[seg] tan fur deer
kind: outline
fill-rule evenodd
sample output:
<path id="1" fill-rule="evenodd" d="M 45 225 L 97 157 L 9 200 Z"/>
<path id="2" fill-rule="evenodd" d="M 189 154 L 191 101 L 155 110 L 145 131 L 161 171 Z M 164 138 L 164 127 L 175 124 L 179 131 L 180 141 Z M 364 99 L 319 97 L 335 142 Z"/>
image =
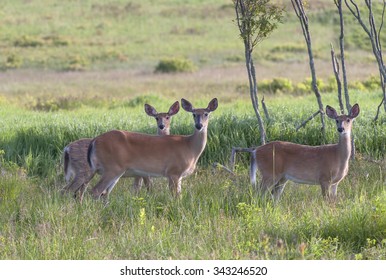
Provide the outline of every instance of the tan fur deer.
<path id="1" fill-rule="evenodd" d="M 301 184 L 320 185 L 324 198 L 335 199 L 339 182 L 347 175 L 349 167 L 349 160 L 351 153 L 351 132 L 353 122 L 360 112 L 358 104 L 355 104 L 348 115 L 338 115 L 335 109 L 329 106 L 326 107 L 326 113 L 328 117 L 336 121 L 337 129 L 339 136 L 339 142 L 335 144 L 316 146 L 299 145 L 294 143 L 278 141 L 272 142 L 259 147 L 252 153 L 251 170 L 251 183 L 256 186 L 256 171 L 259 170 L 262 176 L 260 184 L 260 188 L 264 192 L 270 189 L 275 200 L 278 200 L 283 191 L 288 180 Z"/>
<path id="2" fill-rule="evenodd" d="M 79 200 L 82 201 L 86 186 L 85 182 L 92 176 L 92 172 L 87 161 L 87 150 L 93 138 L 85 138 L 73 142 L 67 145 L 64 149 L 63 156 L 64 154 L 64 169 L 65 179 L 67 184 L 63 191 L 73 191 L 76 197 L 79 191 Z M 179 103 L 177 100 L 170 108 L 167 113 L 158 113 L 155 108 L 148 104 L 145 104 L 145 112 L 156 120 L 157 126 L 157 135 L 170 135 L 170 125 L 172 116 L 178 113 L 179 109 Z M 135 176 L 134 183 L 134 188 L 137 192 L 140 188 L 143 180 L 146 186 L 149 188 L 150 182 L 149 177 L 143 177 Z"/>
<path id="3" fill-rule="evenodd" d="M 156 136 L 145 134 L 118 130 L 114 130 L 103 134 L 95 138 L 91 143 L 88 150 L 88 161 L 93 171 L 98 173 L 102 176 L 99 181 L 92 190 L 92 195 L 96 200 L 103 194 L 107 194 L 106 199 L 120 178 L 124 174 L 128 174 L 133 176 L 156 177 L 160 176 L 168 178 L 170 190 L 178 197 L 181 192 L 181 179 L 193 173 L 198 160 L 205 148 L 207 140 L 207 130 L 210 113 L 216 110 L 218 105 L 218 101 L 215 97 L 209 104 L 207 108 L 195 109 L 189 101 L 182 99 L 181 104 L 184 110 L 193 114 L 195 130 L 193 134 L 186 136 L 176 135 Z"/>

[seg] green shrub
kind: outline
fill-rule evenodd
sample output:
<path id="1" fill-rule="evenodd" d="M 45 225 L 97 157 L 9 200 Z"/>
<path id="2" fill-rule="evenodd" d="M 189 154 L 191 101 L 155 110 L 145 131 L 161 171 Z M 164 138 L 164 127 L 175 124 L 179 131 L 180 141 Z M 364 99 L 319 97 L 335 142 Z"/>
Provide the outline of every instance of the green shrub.
<path id="1" fill-rule="evenodd" d="M 64 70 L 69 71 L 82 71 L 86 69 L 89 63 L 85 58 L 78 55 L 70 57 L 68 64 L 64 69 Z"/>
<path id="2" fill-rule="evenodd" d="M 283 44 L 285 45 L 274 46 L 276 47 L 272 48 L 272 52 L 283 52 L 298 53 L 302 53 L 307 52 L 307 49 L 305 45 L 303 44 Z"/>
<path id="3" fill-rule="evenodd" d="M 71 45 L 71 41 L 68 39 L 64 37 L 56 35 L 50 35 L 43 38 L 47 44 L 58 47 L 63 46 L 67 46 Z"/>
<path id="4" fill-rule="evenodd" d="M 187 72 L 194 72 L 196 69 L 196 67 L 191 60 L 182 58 L 167 58 L 161 60 L 156 67 L 155 70 L 156 73 L 168 73 Z"/>
<path id="5" fill-rule="evenodd" d="M 1 67 L 3 70 L 12 69 L 16 69 L 21 67 L 22 65 L 22 60 L 18 55 L 14 54 L 9 54 L 11 55 L 8 55 L 5 62 Z"/>
<path id="6" fill-rule="evenodd" d="M 83 102 L 87 102 L 87 100 L 81 100 L 80 98 L 71 96 L 60 96 L 56 98 L 39 98 L 35 101 L 34 99 L 28 106 L 28 108 L 38 111 L 45 111 L 49 112 L 58 111 L 59 109 L 66 110 L 70 110 L 75 109 L 81 107 Z"/>
<path id="7" fill-rule="evenodd" d="M 294 92 L 300 94 L 313 93 L 312 80 L 311 78 L 307 78 L 302 82 L 298 83 L 294 88 Z M 317 83 L 316 81 L 319 90 L 322 91 L 327 90 L 326 86 L 323 80 L 321 79 L 317 79 Z"/>
<path id="8" fill-rule="evenodd" d="M 370 76 L 368 79 L 362 82 L 365 88 L 370 91 L 378 90 L 382 89 L 381 88 L 380 78 L 376 76 Z"/>
<path id="9" fill-rule="evenodd" d="M 14 46 L 17 47 L 40 47 L 44 45 L 44 41 L 41 39 L 26 35 L 24 35 L 20 38 L 15 40 L 14 42 Z"/>
<path id="10" fill-rule="evenodd" d="M 284 93 L 292 93 L 294 88 L 291 80 L 290 80 L 286 78 L 274 78 L 274 79 L 270 81 L 268 80 L 264 80 L 260 83 L 258 84 L 259 90 L 264 91 L 262 92 L 277 93 L 281 92 Z"/>

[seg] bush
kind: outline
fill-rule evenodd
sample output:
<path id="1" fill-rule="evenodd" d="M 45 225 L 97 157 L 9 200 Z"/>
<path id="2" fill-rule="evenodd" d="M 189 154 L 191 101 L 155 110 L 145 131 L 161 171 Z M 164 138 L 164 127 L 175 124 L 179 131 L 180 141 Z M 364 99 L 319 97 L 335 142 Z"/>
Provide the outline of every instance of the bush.
<path id="1" fill-rule="evenodd" d="M 196 69 L 196 67 L 191 60 L 180 58 L 168 58 L 160 61 L 156 67 L 155 70 L 156 73 L 168 73 L 187 72 L 194 72 Z"/>
<path id="2" fill-rule="evenodd" d="M 16 69 L 21 67 L 22 65 L 22 59 L 18 56 L 14 54 L 10 54 L 6 59 L 6 60 L 4 63 L 1 67 L 1 69 L 5 70 L 10 69 Z"/>
<path id="3" fill-rule="evenodd" d="M 304 81 L 297 84 L 294 89 L 294 92 L 301 94 L 313 93 L 312 80 L 311 78 L 306 78 Z M 327 87 L 322 79 L 317 79 L 316 83 L 320 91 L 323 91 L 328 89 L 328 85 Z"/>
<path id="4" fill-rule="evenodd" d="M 380 78 L 375 76 L 370 76 L 367 80 L 363 81 L 363 84 L 366 89 L 370 91 L 378 90 L 382 89 L 381 88 Z"/>
<path id="5" fill-rule="evenodd" d="M 64 46 L 69 46 L 71 43 L 71 41 L 67 38 L 61 36 L 55 35 L 50 35 L 43 38 L 47 44 L 57 47 Z"/>
<path id="6" fill-rule="evenodd" d="M 14 46 L 17 47 L 40 47 L 44 45 L 44 41 L 39 38 L 35 38 L 31 36 L 23 35 L 22 37 L 14 41 Z"/>
<path id="7" fill-rule="evenodd" d="M 69 63 L 68 64 L 65 68 L 64 70 L 71 71 L 84 71 L 89 63 L 86 59 L 82 57 L 77 55 L 78 56 L 73 56 L 69 59 Z"/>
<path id="8" fill-rule="evenodd" d="M 281 92 L 284 93 L 292 93 L 294 88 L 293 87 L 292 81 L 286 78 L 275 78 L 271 81 L 267 80 L 263 80 L 258 86 L 260 90 L 264 92 L 277 93 Z"/>
<path id="9" fill-rule="evenodd" d="M 298 53 L 302 53 L 307 52 L 307 49 L 305 45 L 301 44 L 281 44 L 281 45 L 273 47 L 271 51 L 274 52 L 283 52 Z"/>

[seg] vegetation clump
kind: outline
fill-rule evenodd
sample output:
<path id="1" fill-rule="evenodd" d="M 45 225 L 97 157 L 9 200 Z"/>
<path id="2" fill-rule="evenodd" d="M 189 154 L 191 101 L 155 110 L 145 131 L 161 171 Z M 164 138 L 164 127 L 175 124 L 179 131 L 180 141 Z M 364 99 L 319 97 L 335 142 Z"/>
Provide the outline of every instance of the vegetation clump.
<path id="1" fill-rule="evenodd" d="M 192 61 L 188 59 L 182 58 L 168 58 L 160 60 L 155 69 L 156 74 L 157 73 L 169 73 L 188 72 L 194 72 L 196 69 L 196 67 Z"/>

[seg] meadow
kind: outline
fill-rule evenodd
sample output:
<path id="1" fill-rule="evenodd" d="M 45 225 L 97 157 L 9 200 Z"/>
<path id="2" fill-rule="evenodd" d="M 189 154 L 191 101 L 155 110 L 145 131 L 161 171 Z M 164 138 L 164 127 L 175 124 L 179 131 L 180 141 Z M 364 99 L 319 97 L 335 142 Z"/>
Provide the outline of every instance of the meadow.
<path id="1" fill-rule="evenodd" d="M 372 121 L 382 93 L 374 79 L 377 75 L 377 68 L 360 29 L 348 24 L 347 52 L 351 102 L 360 104 L 361 112 L 353 127 L 357 154 L 348 175 L 338 187 L 338 200 L 334 205 L 323 200 L 320 187 L 289 183 L 279 203 L 260 198 L 257 191 L 249 185 L 247 155 L 238 156 L 234 177 L 221 169 L 212 169 L 214 161 L 227 165 L 232 146 L 250 147 L 259 145 L 259 132 L 249 99 L 242 45 L 237 33 L 231 1 L 151 1 L 47 1 L 4 1 L 0 8 L 0 176 L 0 259 L 386 259 L 386 161 L 386 117 L 383 111 L 377 124 Z M 151 191 L 142 190 L 138 195 L 133 193 L 131 178 L 121 180 L 112 192 L 107 206 L 87 194 L 82 206 L 69 195 L 61 195 L 59 191 L 65 185 L 62 168 L 62 149 L 70 142 L 83 137 L 92 137 L 112 129 L 123 129 L 151 133 L 156 133 L 154 120 L 145 115 L 143 105 L 148 102 L 159 111 L 166 111 L 172 103 L 184 97 L 197 107 L 204 106 L 215 96 L 219 99 L 219 107 L 211 116 L 208 132 L 208 142 L 195 173 L 182 181 L 182 197 L 176 201 L 171 194 L 164 179 L 154 179 Z M 335 143 L 338 138 L 334 122 L 327 119 L 326 138 L 322 137 L 318 118 L 297 132 L 294 128 L 317 109 L 316 101 L 306 82 L 309 76 L 306 51 L 297 20 L 289 8 L 286 20 L 270 38 L 257 47 L 255 56 L 258 81 L 269 90 L 262 89 L 272 120 L 266 124 L 268 140 L 282 140 L 311 145 Z M 330 41 L 336 43 L 338 38 L 334 5 L 326 1 L 315 1 L 310 8 L 318 77 L 326 84 L 322 96 L 324 104 L 337 108 L 337 96 L 331 81 L 332 71 L 329 62 Z M 154 72 L 158 62 L 165 57 L 184 58 L 195 64 L 195 70 L 185 73 L 163 74 Z M 191 115 L 182 110 L 172 119 L 172 134 L 189 134 L 194 130 Z M 286 78 L 297 89 L 303 83 L 303 91 L 289 90 L 287 86 L 273 91 L 270 82 L 276 78 Z"/>

